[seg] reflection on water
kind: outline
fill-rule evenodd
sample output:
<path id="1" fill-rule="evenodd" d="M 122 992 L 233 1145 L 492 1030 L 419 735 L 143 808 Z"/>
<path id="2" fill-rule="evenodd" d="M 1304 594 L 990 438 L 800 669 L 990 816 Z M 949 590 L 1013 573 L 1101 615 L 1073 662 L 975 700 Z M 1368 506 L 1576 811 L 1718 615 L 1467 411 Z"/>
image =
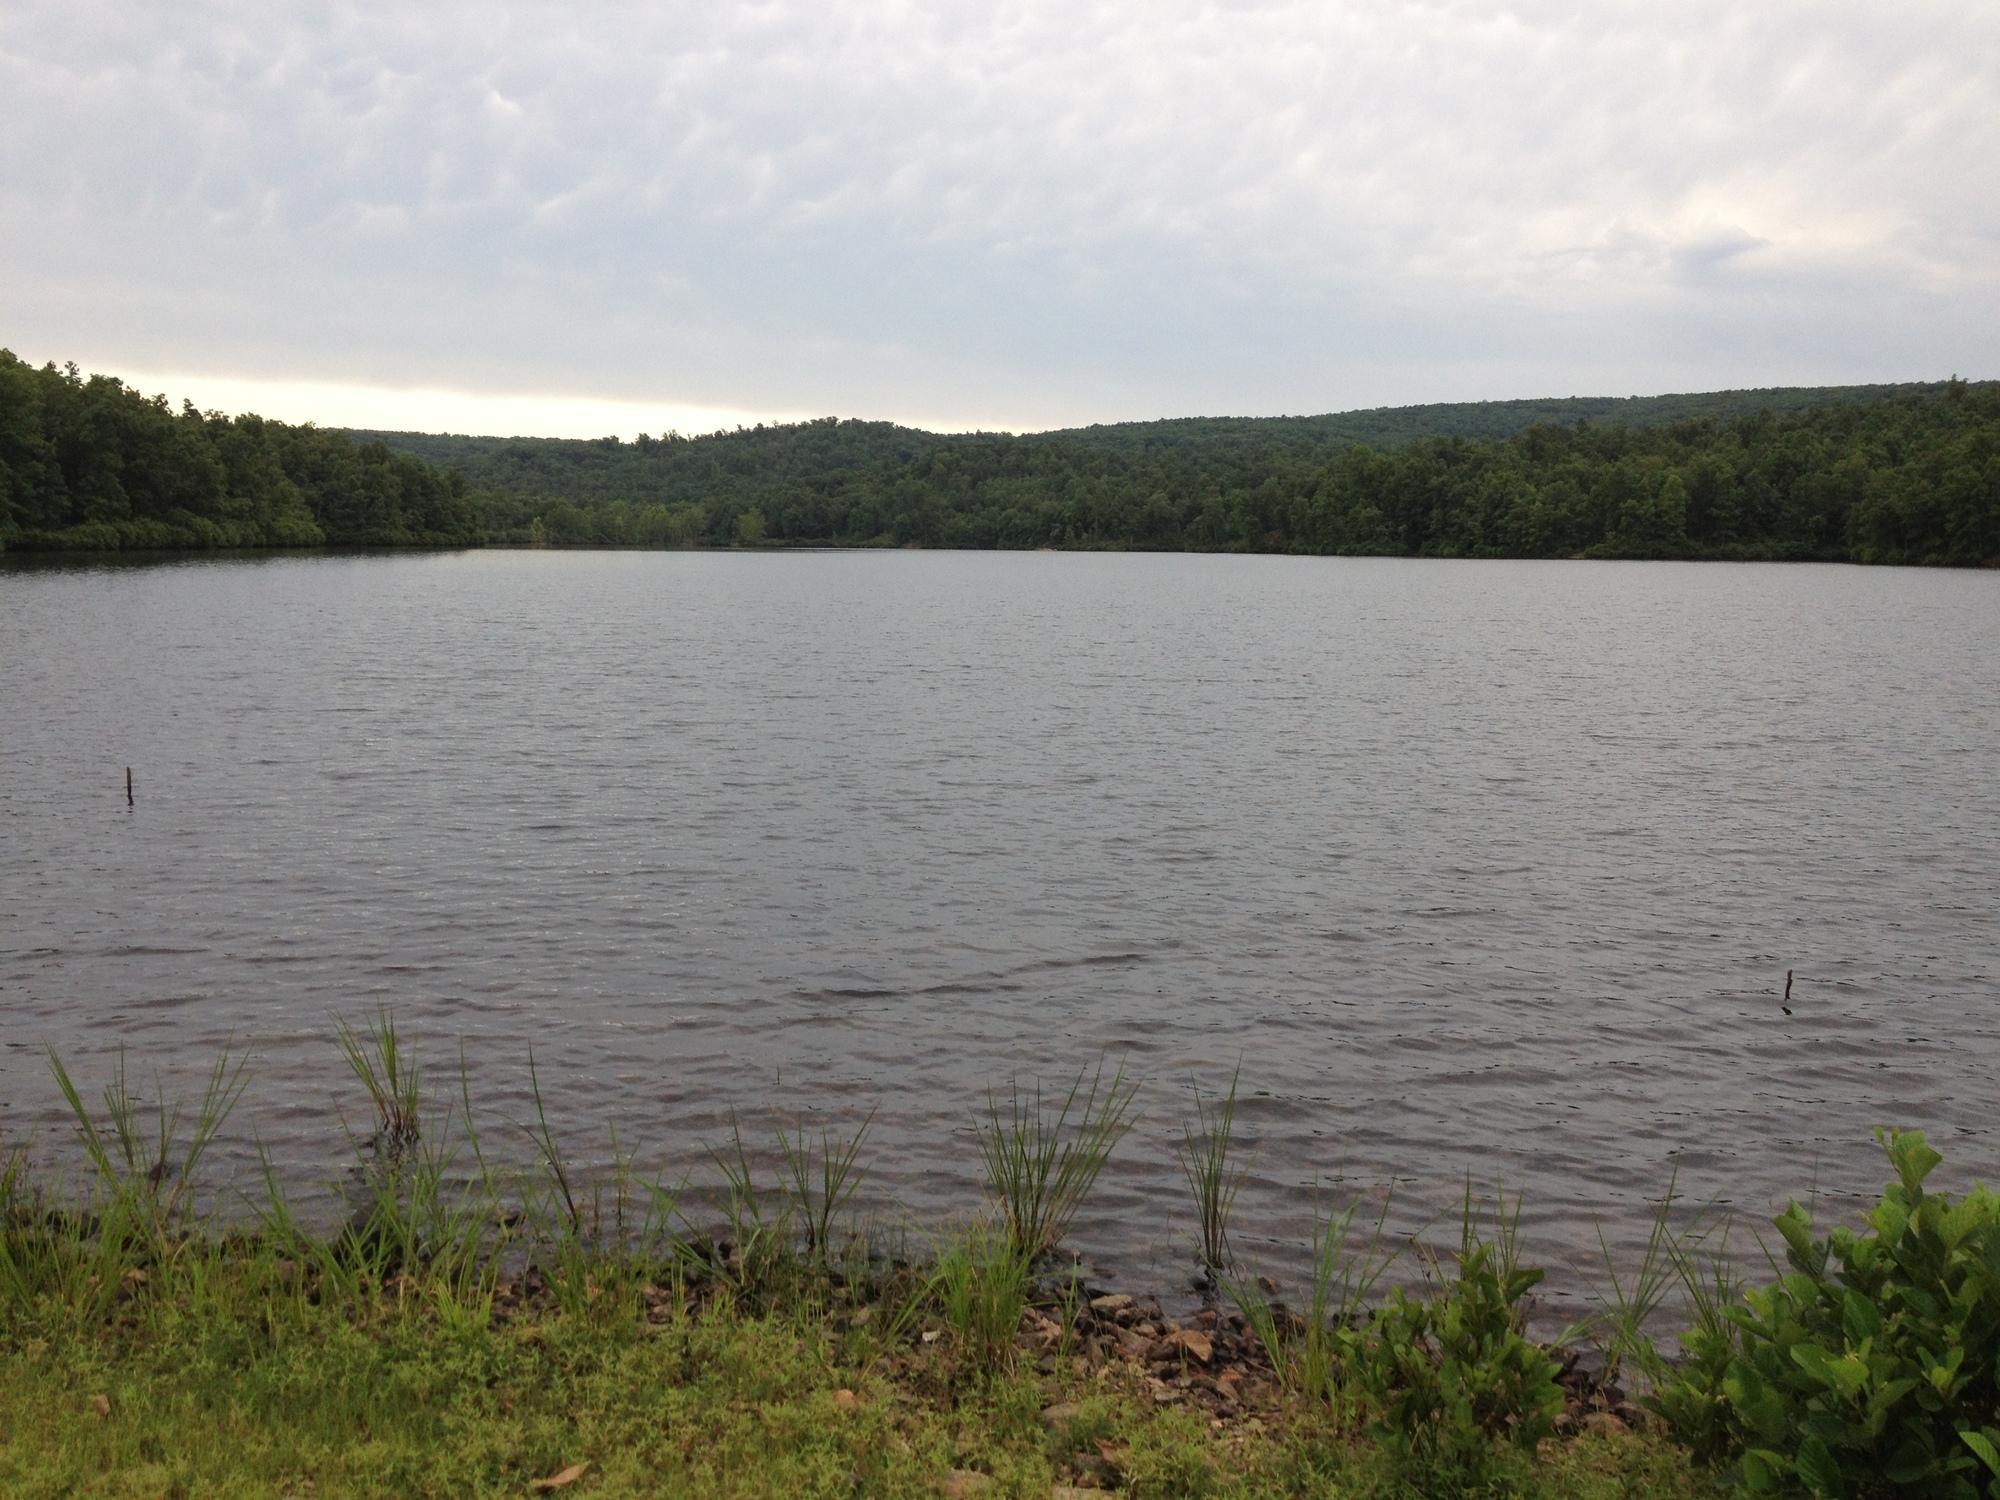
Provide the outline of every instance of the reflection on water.
<path id="1" fill-rule="evenodd" d="M 922 1218 L 977 1203 L 973 1110 L 996 1079 L 1068 1072 L 1106 1052 L 1145 1076 L 1142 1119 L 1075 1233 L 1111 1278 L 1167 1290 L 1185 1279 L 1189 1222 L 1171 1153 L 1195 1078 L 1219 1087 L 1241 1057 L 1254 1175 L 1239 1201 L 1239 1244 L 1283 1272 L 1303 1254 L 1315 1186 L 1383 1192 L 1403 1228 L 1454 1211 L 1466 1177 L 1524 1191 L 1529 1241 L 1563 1284 L 1597 1262 L 1596 1222 L 1629 1248 L 1676 1159 L 1683 1193 L 1761 1216 L 1787 1192 L 1838 1201 L 1881 1180 L 1868 1131 L 1887 1120 L 1931 1129 L 1953 1174 L 1997 1174 L 2000 577 L 1896 570 L 1078 555 L 473 553 L 0 571 L 0 1134 L 57 1156 L 63 1137 L 42 1043 L 94 1074 L 119 1046 L 189 1082 L 231 1038 L 257 1054 L 236 1160 L 255 1130 L 299 1181 L 335 1181 L 358 1102 L 341 1073 L 328 1019 L 388 1002 L 439 1067 L 463 1044 L 476 1095 L 499 1119 L 523 1116 L 531 1044 L 557 1126 L 601 1153 L 610 1121 L 643 1157 L 694 1172 L 734 1108 L 876 1114 L 869 1192 Z"/>

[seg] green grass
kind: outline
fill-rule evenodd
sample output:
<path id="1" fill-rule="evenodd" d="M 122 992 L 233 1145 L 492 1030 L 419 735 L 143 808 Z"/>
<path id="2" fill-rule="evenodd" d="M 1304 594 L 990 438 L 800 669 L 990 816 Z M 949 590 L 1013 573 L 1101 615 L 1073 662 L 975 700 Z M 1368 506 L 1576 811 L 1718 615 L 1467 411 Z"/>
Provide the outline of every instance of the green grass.
<path id="1" fill-rule="evenodd" d="M 975 1223 L 937 1248 L 933 1271 L 925 1290 L 945 1323 L 954 1332 L 971 1369 L 1004 1373 L 1014 1364 L 1015 1338 L 1031 1300 L 1032 1270 L 1005 1231 L 983 1223 Z"/>
<path id="2" fill-rule="evenodd" d="M 774 1313 L 747 1317 L 720 1306 L 652 1324 L 635 1299 L 503 1326 L 452 1327 L 419 1298 L 341 1310 L 276 1299 L 256 1260 L 207 1281 L 131 1298 L 119 1320 L 86 1334 L 11 1338 L 0 1350 L 0 1492 L 9 1496 L 524 1495 L 533 1481 L 589 1465 L 565 1494 L 792 1497 L 936 1495 L 954 1468 L 992 1475 L 990 1494 L 1047 1497 L 1082 1449 L 1131 1493 L 1165 1496 L 1391 1495 L 1398 1491 L 1370 1447 L 1308 1422 L 1256 1434 L 1218 1433 L 1195 1413 L 1163 1409 L 1114 1379 L 1079 1381 L 1017 1368 L 940 1391 L 927 1364 L 903 1365 L 886 1346 L 829 1318 Z M 1519 1469 L 1520 1494 L 1692 1496 L 1708 1494 L 1682 1455 L 1657 1438 L 1571 1444 Z M 1053 1432 L 1040 1414 L 1060 1400 L 1077 1414 Z"/>

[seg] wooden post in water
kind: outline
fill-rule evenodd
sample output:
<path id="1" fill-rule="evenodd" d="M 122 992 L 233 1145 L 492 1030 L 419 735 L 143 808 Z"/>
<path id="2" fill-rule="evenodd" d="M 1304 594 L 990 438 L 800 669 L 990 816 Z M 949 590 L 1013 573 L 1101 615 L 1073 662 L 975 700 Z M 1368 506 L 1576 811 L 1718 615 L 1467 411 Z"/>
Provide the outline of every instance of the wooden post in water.
<path id="1" fill-rule="evenodd" d="M 132 769 L 128 766 L 125 770 L 125 788 L 127 797 L 128 807 L 134 806 Z"/>

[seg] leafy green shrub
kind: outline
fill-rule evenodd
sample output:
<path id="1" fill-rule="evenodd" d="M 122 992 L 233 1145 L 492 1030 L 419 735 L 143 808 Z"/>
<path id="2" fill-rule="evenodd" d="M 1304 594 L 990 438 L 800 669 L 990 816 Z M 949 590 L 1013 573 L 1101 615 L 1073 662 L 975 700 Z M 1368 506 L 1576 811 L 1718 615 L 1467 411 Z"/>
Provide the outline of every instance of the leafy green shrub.
<path id="1" fill-rule="evenodd" d="M 1352 1207 L 1316 1225 L 1314 1271 L 1307 1306 L 1293 1313 L 1270 1305 L 1252 1283 L 1222 1282 L 1267 1352 L 1287 1394 L 1326 1407 L 1342 1430 L 1365 1424 L 1410 1491 L 1427 1495 L 1503 1491 L 1510 1473 L 1551 1432 L 1563 1405 L 1558 1363 L 1525 1335 L 1525 1300 L 1544 1272 L 1519 1264 L 1518 1202 L 1510 1213 L 1502 1198 L 1492 1238 L 1482 1238 L 1468 1193 L 1459 1245 L 1448 1270 L 1434 1257 L 1435 1285 L 1420 1299 L 1398 1289 L 1383 1306 L 1368 1305 L 1373 1290 L 1396 1257 L 1382 1249 L 1381 1220 L 1366 1244 L 1352 1235 Z"/>
<path id="2" fill-rule="evenodd" d="M 1666 1381 L 1652 1404 L 1679 1428 L 1717 1417 L 1741 1455 L 1743 1485 L 1755 1494 L 1831 1496 L 1922 1496 L 1958 1500 L 2000 1494 L 2000 1197 L 1979 1186 L 1957 1202 L 1922 1186 L 1941 1158 L 1920 1132 L 1877 1132 L 1897 1174 L 1859 1232 L 1839 1228 L 1820 1240 L 1796 1203 L 1775 1221 L 1786 1243 L 1789 1272 L 1687 1337 L 1694 1366 Z M 1719 1400 L 1712 1381 L 1721 1367 Z"/>
<path id="3" fill-rule="evenodd" d="M 1492 1482 L 1500 1458 L 1495 1439 L 1504 1438 L 1525 1453 L 1550 1434 L 1563 1406 L 1557 1363 L 1525 1336 L 1523 1303 L 1527 1293 L 1543 1279 L 1544 1271 L 1518 1264 L 1517 1211 L 1509 1218 L 1502 1204 L 1496 1238 L 1479 1240 L 1468 1205 L 1453 1277 L 1434 1297 L 1416 1300 L 1399 1291 L 1375 1314 L 1357 1372 L 1376 1412 L 1374 1436 L 1400 1465 L 1422 1476 L 1431 1493 L 1441 1486 L 1475 1490 Z"/>

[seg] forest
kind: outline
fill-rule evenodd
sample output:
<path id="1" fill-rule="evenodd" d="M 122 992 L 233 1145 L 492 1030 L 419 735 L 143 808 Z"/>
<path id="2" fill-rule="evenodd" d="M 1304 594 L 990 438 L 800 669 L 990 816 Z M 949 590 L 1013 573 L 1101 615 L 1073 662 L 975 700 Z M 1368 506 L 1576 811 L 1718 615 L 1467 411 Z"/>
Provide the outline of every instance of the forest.
<path id="1" fill-rule="evenodd" d="M 485 535 L 480 509 L 457 474 L 334 430 L 169 406 L 165 396 L 145 397 L 110 376 L 82 376 L 74 366 L 35 368 L 0 349 L 0 548 L 79 551 L 405 545 L 452 546 L 479 544 Z"/>
<path id="2" fill-rule="evenodd" d="M 1960 565 L 2000 564 L 2000 383 L 1986 381 L 1424 406 L 1313 417 L 1163 420 L 1036 434 L 933 434 L 886 423 L 828 418 L 691 437 L 570 440 L 337 431 L 168 406 L 107 377 L 29 365 L 0 350 L 0 545 L 18 550 L 424 545 L 1039 547 L 1472 557 L 1754 558 Z"/>

